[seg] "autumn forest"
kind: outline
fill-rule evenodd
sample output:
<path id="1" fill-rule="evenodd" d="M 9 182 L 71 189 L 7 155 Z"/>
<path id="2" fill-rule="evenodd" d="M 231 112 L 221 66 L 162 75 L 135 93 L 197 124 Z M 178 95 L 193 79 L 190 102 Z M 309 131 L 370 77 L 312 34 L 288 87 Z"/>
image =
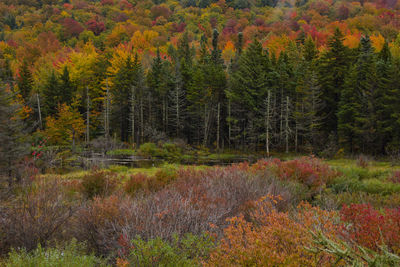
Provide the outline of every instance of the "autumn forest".
<path id="1" fill-rule="evenodd" d="M 400 3 L 395 0 L 0 0 L 0 265 L 17 266 L 395 266 L 400 264 Z"/>

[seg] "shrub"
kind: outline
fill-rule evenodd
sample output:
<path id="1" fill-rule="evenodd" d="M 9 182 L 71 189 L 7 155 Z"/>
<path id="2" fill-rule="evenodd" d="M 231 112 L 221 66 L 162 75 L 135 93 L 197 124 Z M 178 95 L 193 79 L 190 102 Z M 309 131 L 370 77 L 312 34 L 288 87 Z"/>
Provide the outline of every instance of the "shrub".
<path id="1" fill-rule="evenodd" d="M 88 248 L 93 251 L 94 251 L 99 255 L 109 255 L 116 251 L 118 247 L 118 237 L 121 231 L 113 226 L 116 225 L 120 225 L 124 223 L 134 223 L 125 221 L 122 212 L 121 206 L 123 206 L 126 200 L 117 195 L 112 195 L 108 197 L 96 197 L 91 201 L 86 203 L 77 213 L 74 221 L 73 234 L 78 241 L 87 242 Z"/>
<path id="2" fill-rule="evenodd" d="M 0 207 L 0 253 L 7 253 L 11 247 L 17 247 L 24 248 L 28 251 L 34 250 L 39 243 L 44 245 L 50 241 L 64 238 L 63 234 L 69 223 L 77 208 L 75 204 L 69 201 L 66 192 L 62 191 L 61 184 L 58 179 L 48 180 L 40 180 L 36 182 L 31 186 L 27 188 L 23 188 L 22 194 L 9 201 L 8 203 L 3 203 Z"/>
<path id="3" fill-rule="evenodd" d="M 342 235 L 347 238 L 356 242 L 362 246 L 378 251 L 380 246 L 387 245 L 392 252 L 400 253 L 400 209 L 384 209 L 382 212 L 375 209 L 369 204 L 351 204 L 350 206 L 344 205 L 340 212 L 343 223 L 342 231 Z"/>
<path id="4" fill-rule="evenodd" d="M 139 155 L 146 157 L 153 157 L 160 156 L 161 154 L 160 150 L 161 149 L 157 148 L 157 145 L 153 143 L 145 143 L 141 145 L 138 151 Z"/>
<path id="5" fill-rule="evenodd" d="M 393 183 L 400 184 L 400 171 L 397 170 L 397 171 L 392 172 L 390 176 L 389 177 L 389 181 Z"/>
<path id="6" fill-rule="evenodd" d="M 400 256 L 390 253 L 386 246 L 380 246 L 378 252 L 373 251 L 363 247 L 351 245 L 341 240 L 334 241 L 325 236 L 321 231 L 317 233 L 312 233 L 313 237 L 313 245 L 310 250 L 317 254 L 323 253 L 327 253 L 334 258 L 334 262 L 337 263 L 336 266 L 340 263 L 345 266 L 400 266 Z"/>
<path id="7" fill-rule="evenodd" d="M 329 209 L 340 209 L 344 204 L 348 205 L 353 204 L 371 204 L 375 208 L 396 208 L 400 206 L 400 194 L 395 193 L 387 195 L 382 195 L 372 194 L 360 191 L 356 192 L 346 192 L 336 193 L 330 190 L 327 190 L 322 194 L 316 197 L 315 203 L 322 208 Z"/>
<path id="8" fill-rule="evenodd" d="M 19 251 L 13 250 L 9 255 L 5 262 L 5 267 L 22 266 L 56 266 L 60 267 L 81 266 L 107 266 L 102 260 L 98 258 L 93 255 L 89 255 L 85 254 L 86 250 L 84 245 L 79 244 L 74 240 L 62 248 L 51 248 L 43 249 L 40 245 L 33 251 L 29 253 L 25 250 L 21 250 Z"/>
<path id="9" fill-rule="evenodd" d="M 328 253 L 321 253 L 316 256 L 306 249 L 312 244 L 312 237 L 309 231 L 310 228 L 317 228 L 332 234 L 335 230 L 332 223 L 335 217 L 335 213 L 322 211 L 317 208 L 312 208 L 308 205 L 300 208 L 297 216 L 297 220 L 292 219 L 287 212 L 278 212 L 274 207 L 273 203 L 277 202 L 275 197 L 270 198 L 262 198 L 257 203 L 257 208 L 252 214 L 252 221 L 247 221 L 241 216 L 229 219 L 230 224 L 224 231 L 224 236 L 216 250 L 212 252 L 210 259 L 206 265 L 209 266 L 315 266 L 317 262 L 321 265 L 329 263 L 330 259 Z"/>
<path id="10" fill-rule="evenodd" d="M 291 180 L 300 182 L 308 186 L 315 193 L 319 192 L 327 184 L 331 183 L 335 178 L 339 176 L 339 173 L 321 160 L 314 157 L 303 157 L 300 158 L 284 162 L 278 159 L 268 160 L 262 160 L 248 167 L 249 171 L 253 172 L 264 171 L 269 171 L 275 175 L 280 179 L 286 181 Z M 243 164 L 242 167 L 247 168 Z"/>
<path id="11" fill-rule="evenodd" d="M 357 160 L 356 163 L 356 165 L 362 168 L 368 168 L 369 164 L 370 166 L 370 161 L 367 157 L 367 156 L 364 155 L 360 155 Z"/>
<path id="12" fill-rule="evenodd" d="M 200 261 L 206 258 L 209 254 L 212 248 L 215 246 L 213 240 L 210 236 L 205 234 L 197 236 L 192 234 L 187 234 L 181 238 L 177 235 L 173 236 L 172 241 L 168 242 L 159 238 L 152 239 L 145 241 L 139 237 L 136 238 L 130 242 L 120 241 L 121 244 L 125 244 L 129 243 L 129 247 L 122 251 L 121 255 L 131 266 L 200 266 Z M 122 255 L 126 254 L 126 256 L 122 256 Z"/>
<path id="13" fill-rule="evenodd" d="M 147 176 L 148 175 L 142 173 L 138 173 L 138 174 L 131 175 L 124 185 L 124 188 L 125 192 L 131 196 L 134 196 L 138 191 L 148 189 L 148 182 L 151 178 Z"/>
<path id="14" fill-rule="evenodd" d="M 110 172 L 105 171 L 101 171 L 95 170 L 84 176 L 82 182 L 82 187 L 84 195 L 88 198 L 92 198 L 95 196 L 105 196 L 109 195 L 116 189 L 117 185 L 116 175 Z"/>

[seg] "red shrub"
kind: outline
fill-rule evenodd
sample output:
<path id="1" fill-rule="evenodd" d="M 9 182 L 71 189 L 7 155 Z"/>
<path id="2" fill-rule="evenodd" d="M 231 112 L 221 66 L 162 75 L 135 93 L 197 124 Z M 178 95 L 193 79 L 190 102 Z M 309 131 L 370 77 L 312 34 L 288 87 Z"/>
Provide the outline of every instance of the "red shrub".
<path id="1" fill-rule="evenodd" d="M 249 167 L 250 172 L 269 171 L 276 175 L 279 179 L 284 180 L 292 180 L 300 182 L 314 189 L 318 189 L 331 181 L 338 176 L 338 172 L 334 170 L 328 165 L 323 162 L 319 159 L 314 157 L 303 157 L 288 161 L 282 161 L 278 159 L 266 160 L 261 160 Z M 247 168 L 246 164 L 241 166 L 241 168 Z"/>
<path id="2" fill-rule="evenodd" d="M 374 209 L 370 204 L 352 204 L 349 206 L 344 205 L 341 211 L 341 218 L 343 222 L 342 233 L 343 236 L 356 242 L 361 245 L 378 251 L 379 246 L 385 244 L 393 251 L 397 253 L 400 252 L 400 209 L 386 209 L 381 212 Z"/>
<path id="3" fill-rule="evenodd" d="M 136 192 L 137 192 L 140 190 L 148 189 L 148 185 L 147 184 L 148 182 L 151 178 L 146 175 L 142 173 L 138 173 L 138 174 L 131 175 L 127 182 L 125 183 L 124 188 L 125 192 L 132 196 L 134 196 Z"/>
<path id="4" fill-rule="evenodd" d="M 394 183 L 400 183 L 400 171 L 394 171 L 390 177 L 389 176 L 389 181 L 393 182 Z"/>

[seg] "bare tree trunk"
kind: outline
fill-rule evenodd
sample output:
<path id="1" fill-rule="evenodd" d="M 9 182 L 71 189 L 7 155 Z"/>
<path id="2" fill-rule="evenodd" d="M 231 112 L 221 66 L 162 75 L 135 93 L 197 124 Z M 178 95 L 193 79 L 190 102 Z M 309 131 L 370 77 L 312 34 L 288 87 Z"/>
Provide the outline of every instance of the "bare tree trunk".
<path id="1" fill-rule="evenodd" d="M 176 104 L 176 118 L 177 120 L 176 127 L 177 125 L 176 130 L 176 136 L 179 137 L 180 133 L 180 110 L 179 99 L 180 101 L 179 96 L 179 91 L 180 91 L 178 87 L 176 90 L 175 98 Z"/>
<path id="2" fill-rule="evenodd" d="M 152 109 L 151 96 L 152 95 L 148 94 L 148 121 L 149 125 L 153 128 L 154 124 L 153 126 L 153 122 Z"/>
<path id="3" fill-rule="evenodd" d="M 217 108 L 217 139 L 216 143 L 217 151 L 219 151 L 220 147 L 220 103 L 219 101 Z"/>
<path id="4" fill-rule="evenodd" d="M 204 148 L 207 144 L 208 132 L 207 127 L 208 129 L 208 122 L 207 109 L 207 105 L 205 105 L 204 108 L 204 129 L 203 144 Z"/>
<path id="5" fill-rule="evenodd" d="M 269 145 L 269 138 L 270 120 L 270 104 L 271 92 L 272 91 L 268 90 L 266 108 L 267 108 L 266 113 L 266 126 L 265 124 L 266 130 L 266 150 L 268 158 L 270 156 Z"/>
<path id="6" fill-rule="evenodd" d="M 283 132 L 284 132 L 283 128 L 284 114 L 284 101 L 283 92 L 283 88 L 281 85 L 281 95 L 280 112 L 280 135 L 279 133 L 280 142 L 282 145 L 283 136 Z"/>
<path id="7" fill-rule="evenodd" d="M 165 131 L 168 136 L 168 131 L 169 127 L 168 126 L 169 121 L 168 120 L 168 100 L 166 97 L 165 102 Z"/>
<path id="8" fill-rule="evenodd" d="M 228 105 L 228 119 L 229 117 L 228 122 L 228 147 L 230 150 L 231 146 L 231 101 L 229 98 Z"/>
<path id="9" fill-rule="evenodd" d="M 140 102 L 140 110 L 141 126 L 141 144 L 145 143 L 144 142 L 144 122 L 143 105 L 143 97 L 141 97 Z"/>
<path id="10" fill-rule="evenodd" d="M 39 126 L 41 130 L 43 128 L 42 121 L 41 111 L 40 102 L 39 94 L 37 92 L 36 96 L 37 98 L 37 102 L 39 117 Z"/>
<path id="11" fill-rule="evenodd" d="M 89 100 L 90 102 L 89 94 L 89 90 L 87 85 L 86 89 L 87 99 L 87 109 L 86 128 L 86 143 L 87 145 L 90 141 L 90 110 L 90 105 Z"/>
<path id="12" fill-rule="evenodd" d="M 135 142 L 135 110 L 135 88 L 136 87 L 132 86 L 131 91 L 131 113 L 132 131 L 132 142 Z"/>
<path id="13" fill-rule="evenodd" d="M 105 114 L 104 121 L 105 137 L 107 141 L 109 137 L 109 104 L 109 93 L 108 80 L 107 78 L 106 89 L 105 106 Z"/>
<path id="14" fill-rule="evenodd" d="M 285 123 L 285 133 L 286 149 L 286 153 L 290 152 L 289 151 L 289 96 L 287 96 L 286 99 L 286 106 Z"/>

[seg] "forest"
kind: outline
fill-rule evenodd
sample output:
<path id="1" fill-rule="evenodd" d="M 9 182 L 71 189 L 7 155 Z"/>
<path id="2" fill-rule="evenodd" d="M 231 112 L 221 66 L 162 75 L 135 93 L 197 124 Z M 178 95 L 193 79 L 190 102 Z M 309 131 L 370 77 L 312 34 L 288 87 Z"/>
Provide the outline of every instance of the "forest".
<path id="1" fill-rule="evenodd" d="M 0 0 L 0 265 L 9 266 L 387 266 L 400 266 L 400 3 L 394 0 Z"/>

